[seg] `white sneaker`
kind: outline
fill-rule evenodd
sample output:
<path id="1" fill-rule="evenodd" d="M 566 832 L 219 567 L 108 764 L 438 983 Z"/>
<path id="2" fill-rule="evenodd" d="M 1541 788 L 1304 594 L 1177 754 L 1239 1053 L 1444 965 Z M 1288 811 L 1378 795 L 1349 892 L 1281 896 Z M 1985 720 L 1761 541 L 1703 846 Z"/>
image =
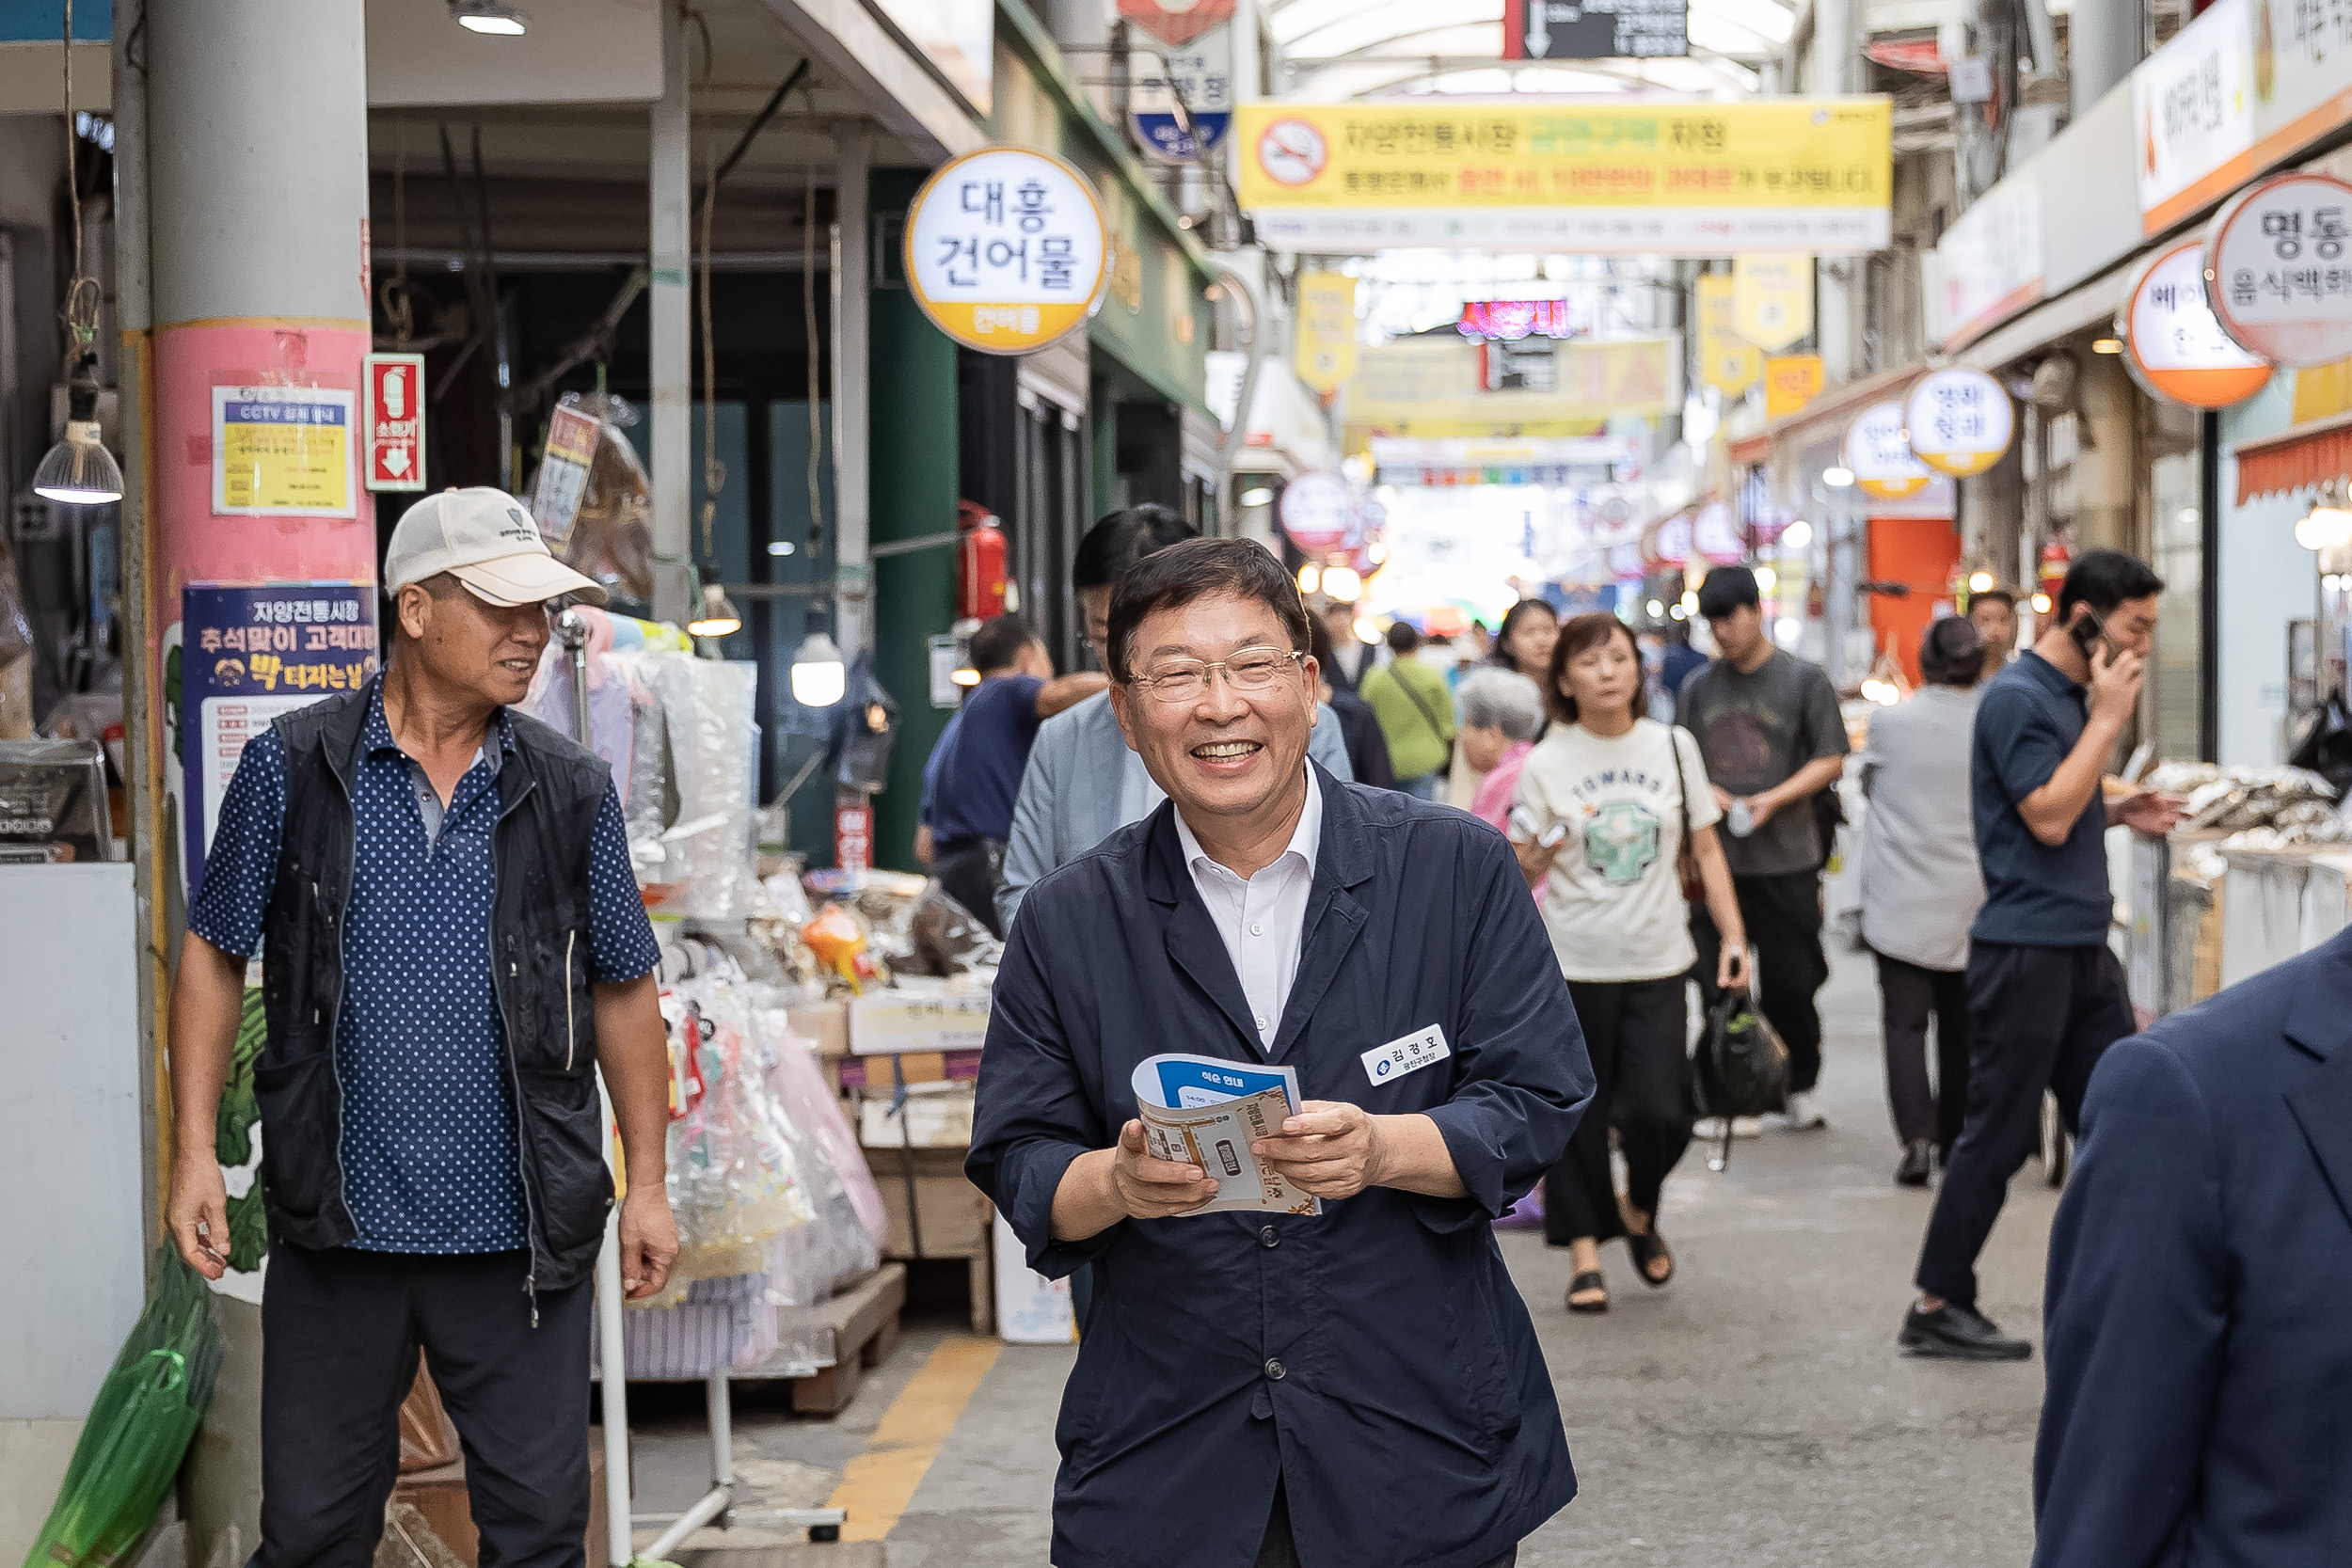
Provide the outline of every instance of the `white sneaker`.
<path id="1" fill-rule="evenodd" d="M 1787 1111 L 1782 1122 L 1786 1129 L 1791 1131 L 1804 1131 L 1825 1127 L 1825 1120 L 1816 1101 L 1814 1094 L 1809 1091 L 1793 1091 L 1788 1097 Z"/>

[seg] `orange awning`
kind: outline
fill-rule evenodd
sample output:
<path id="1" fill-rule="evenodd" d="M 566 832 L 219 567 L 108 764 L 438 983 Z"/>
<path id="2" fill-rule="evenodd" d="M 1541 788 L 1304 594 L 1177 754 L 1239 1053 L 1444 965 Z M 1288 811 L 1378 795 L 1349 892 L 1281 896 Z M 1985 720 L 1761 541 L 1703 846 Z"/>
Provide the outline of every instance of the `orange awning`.
<path id="1" fill-rule="evenodd" d="M 2237 503 L 2243 505 L 2255 497 L 2304 490 L 2332 480 L 2352 479 L 2352 413 L 2307 421 L 2277 436 L 2254 438 L 2237 444 L 2233 450 L 2237 460 Z"/>

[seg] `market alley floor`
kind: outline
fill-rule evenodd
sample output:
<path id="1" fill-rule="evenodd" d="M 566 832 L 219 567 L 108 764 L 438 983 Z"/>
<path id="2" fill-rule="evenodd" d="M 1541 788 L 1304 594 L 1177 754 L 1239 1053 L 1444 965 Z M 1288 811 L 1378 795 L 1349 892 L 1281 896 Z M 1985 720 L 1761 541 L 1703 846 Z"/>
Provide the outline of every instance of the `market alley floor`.
<path id="1" fill-rule="evenodd" d="M 1533 1312 L 1559 1392 L 1581 1491 L 1576 1501 L 1519 1549 L 1523 1568 L 1611 1563 L 1663 1568 L 2024 1564 L 2031 1552 L 2030 1455 L 2043 1378 L 2041 1364 L 1960 1365 L 1904 1358 L 1893 1344 L 1931 1196 L 1891 1184 L 1896 1151 L 1883 1105 L 1873 976 L 1867 956 L 1838 953 L 1822 1002 L 1829 1036 L 1824 1131 L 1738 1142 L 1727 1174 L 1711 1173 L 1695 1147 L 1667 1186 L 1662 1228 L 1677 1247 L 1680 1272 L 1667 1290 L 1645 1291 L 1619 1244 L 1605 1250 L 1614 1306 L 1604 1318 L 1566 1315 L 1567 1258 L 1525 1232 L 1503 1232 L 1502 1249 Z M 911 1320 L 904 1343 L 836 1421 L 793 1420 L 765 1393 L 738 1389 L 735 1452 L 754 1507 L 819 1504 L 840 1490 L 852 1518 L 843 1544 L 794 1546 L 750 1516 L 733 1532 L 704 1531 L 691 1545 L 759 1550 L 767 1562 L 855 1568 L 1032 1568 L 1044 1562 L 1055 1458 L 1050 1433 L 1073 1350 L 977 1343 L 941 1320 Z M 2036 1161 L 2020 1175 L 1984 1262 L 1984 1307 L 1996 1322 L 2037 1341 L 2044 1241 L 2055 1199 Z M 686 1507 L 708 1475 L 698 1391 L 639 1403 L 637 1465 L 643 1510 Z"/>

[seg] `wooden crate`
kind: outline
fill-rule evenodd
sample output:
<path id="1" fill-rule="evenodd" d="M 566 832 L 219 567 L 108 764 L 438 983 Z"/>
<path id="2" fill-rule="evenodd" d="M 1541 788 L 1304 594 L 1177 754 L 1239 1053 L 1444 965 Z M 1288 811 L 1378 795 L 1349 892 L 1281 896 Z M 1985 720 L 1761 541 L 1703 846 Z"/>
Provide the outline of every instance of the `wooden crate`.
<path id="1" fill-rule="evenodd" d="M 854 1398 L 864 1370 L 878 1366 L 896 1350 L 899 1338 L 899 1317 L 907 1295 L 904 1265 L 891 1261 L 835 1297 L 824 1307 L 824 1319 L 834 1333 L 835 1362 L 813 1375 L 792 1380 L 792 1402 L 795 1413 L 833 1416 L 846 1408 Z"/>

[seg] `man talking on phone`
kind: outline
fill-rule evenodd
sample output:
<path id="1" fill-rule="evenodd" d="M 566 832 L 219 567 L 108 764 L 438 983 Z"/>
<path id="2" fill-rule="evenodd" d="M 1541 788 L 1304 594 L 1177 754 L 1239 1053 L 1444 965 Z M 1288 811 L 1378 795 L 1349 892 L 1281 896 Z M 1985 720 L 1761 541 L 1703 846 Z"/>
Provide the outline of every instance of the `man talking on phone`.
<path id="1" fill-rule="evenodd" d="M 1919 1295 L 1898 1338 L 1913 1354 L 1972 1360 L 2026 1359 L 2031 1345 L 2004 1334 L 1977 1309 L 1976 1260 L 1997 1217 L 2010 1179 L 2039 1144 L 2042 1095 L 2055 1090 L 2067 1132 L 2074 1132 L 2085 1088 L 2102 1054 L 2136 1028 L 2121 966 L 2106 942 L 2113 911 L 2103 833 L 2113 819 L 2161 835 L 2179 818 L 2180 800 L 2108 781 L 2105 770 L 2135 715 L 2157 623 L 2162 582 L 2145 563 L 2116 550 L 2087 551 L 2068 572 L 2050 620 L 2030 649 L 1984 687 L 1971 746 L 1974 826 L 1988 898 L 1975 923 L 1965 980 L 1973 1041 L 1966 1117 L 1939 1190 L 1916 1274 Z"/>

